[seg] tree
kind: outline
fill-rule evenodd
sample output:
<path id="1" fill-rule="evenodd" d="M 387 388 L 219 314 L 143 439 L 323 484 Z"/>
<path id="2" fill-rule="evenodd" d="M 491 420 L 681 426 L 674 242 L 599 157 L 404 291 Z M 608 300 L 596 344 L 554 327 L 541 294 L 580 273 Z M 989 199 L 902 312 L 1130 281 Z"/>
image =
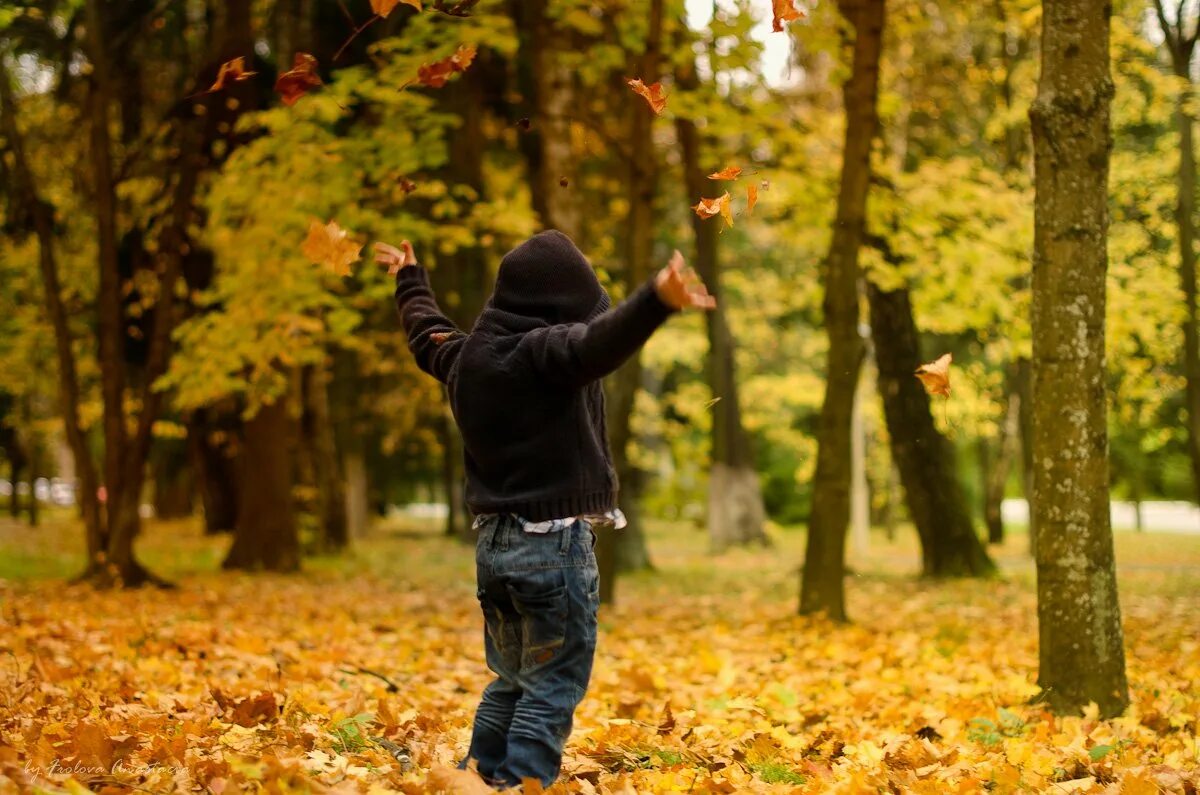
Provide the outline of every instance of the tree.
<path id="1" fill-rule="evenodd" d="M 1110 110 L 1113 86 L 1110 70 L 1110 6 L 1107 0 L 1047 0 L 1043 3 L 1042 64 L 1037 97 L 1030 109 L 1034 148 L 1036 190 L 1032 314 L 1032 391 L 1034 482 L 1033 513 L 1038 532 L 1036 556 L 1039 630 L 1039 685 L 1046 700 L 1059 713 L 1076 713 L 1090 701 L 1098 703 L 1102 718 L 1121 714 L 1129 700 L 1110 520 L 1105 375 L 1105 326 L 1108 214 L 1108 168 L 1111 145 Z"/>
<path id="2" fill-rule="evenodd" d="M 917 330 L 907 288 L 885 290 L 870 281 L 867 286 L 871 317 L 871 331 L 878 369 L 878 389 L 882 399 L 893 458 L 905 493 L 907 506 L 921 542 L 923 574 L 930 576 L 982 575 L 995 570 L 977 535 L 958 478 L 954 447 L 937 429 L 931 411 L 929 396 L 913 374 L 921 362 Z"/>
<path id="3" fill-rule="evenodd" d="M 1174 20 L 1169 19 L 1163 0 L 1154 0 L 1154 6 L 1163 35 L 1163 44 L 1169 55 L 1173 73 L 1182 83 L 1176 102 L 1175 116 L 1179 140 L 1178 195 L 1175 214 L 1180 255 L 1179 273 L 1184 301 L 1182 368 L 1185 378 L 1185 410 L 1188 446 L 1192 467 L 1196 499 L 1200 502 L 1200 317 L 1197 310 L 1197 285 L 1195 239 L 1196 186 L 1196 166 L 1194 136 L 1192 60 L 1200 30 L 1200 19 L 1189 0 L 1178 0 L 1173 9 Z"/>
<path id="4" fill-rule="evenodd" d="M 850 507 L 851 409 L 865 349 L 859 328 L 859 250 L 864 237 L 872 144 L 878 128 L 877 96 L 886 0 L 840 0 L 839 9 L 852 30 L 854 39 L 851 70 L 842 90 L 846 122 L 839 193 L 831 243 L 824 267 L 824 315 L 829 344 L 826 360 L 826 385 L 818 429 L 818 451 L 799 607 L 802 613 L 824 612 L 831 620 L 846 621 L 844 598 L 844 552 Z"/>
<path id="5" fill-rule="evenodd" d="M 707 518 L 711 547 L 716 553 L 730 546 L 755 542 L 769 543 L 764 531 L 765 514 L 761 489 L 754 465 L 749 436 L 743 425 L 735 363 L 735 344 L 721 296 L 718 238 L 720 228 L 716 219 L 705 219 L 693 213 L 691 219 L 696 248 L 695 269 L 718 303 L 715 309 L 704 314 L 709 347 L 705 375 L 715 402 L 713 409 Z M 679 117 L 676 124 L 689 201 L 699 200 L 711 184 L 701 166 L 701 135 L 692 119 Z M 695 89 L 698 84 L 694 62 L 690 61 L 678 70 L 677 85 L 682 89 Z"/>

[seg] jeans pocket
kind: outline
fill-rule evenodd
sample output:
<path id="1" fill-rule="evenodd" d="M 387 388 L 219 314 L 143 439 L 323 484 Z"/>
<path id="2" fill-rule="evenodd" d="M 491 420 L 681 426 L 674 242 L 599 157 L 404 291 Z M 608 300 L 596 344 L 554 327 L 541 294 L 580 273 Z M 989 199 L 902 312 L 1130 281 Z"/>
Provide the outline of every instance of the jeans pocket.
<path id="1" fill-rule="evenodd" d="M 537 572 L 528 572 L 529 576 L 508 584 L 508 590 L 514 606 L 521 619 L 521 668 L 523 672 L 548 664 L 558 656 L 565 642 L 569 605 L 568 590 L 561 570 L 544 570 Z"/>

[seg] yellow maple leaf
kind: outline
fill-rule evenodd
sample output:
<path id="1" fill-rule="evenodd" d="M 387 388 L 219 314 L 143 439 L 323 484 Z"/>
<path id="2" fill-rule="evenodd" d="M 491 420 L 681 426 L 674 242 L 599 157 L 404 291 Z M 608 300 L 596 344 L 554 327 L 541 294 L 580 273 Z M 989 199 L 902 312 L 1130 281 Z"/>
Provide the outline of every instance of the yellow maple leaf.
<path id="1" fill-rule="evenodd" d="M 326 266 L 338 276 L 346 276 L 351 274 L 351 264 L 360 259 L 362 244 L 357 243 L 348 237 L 348 233 L 334 221 L 324 224 L 314 218 L 310 222 L 307 236 L 302 245 L 302 252 L 312 263 Z"/>

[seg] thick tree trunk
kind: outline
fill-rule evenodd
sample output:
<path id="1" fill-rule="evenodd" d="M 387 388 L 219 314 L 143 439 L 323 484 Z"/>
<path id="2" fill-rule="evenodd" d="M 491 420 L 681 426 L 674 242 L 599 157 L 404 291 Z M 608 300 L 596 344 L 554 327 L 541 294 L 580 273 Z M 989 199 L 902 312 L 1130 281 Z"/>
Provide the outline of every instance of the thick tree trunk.
<path id="1" fill-rule="evenodd" d="M 1105 379 L 1105 322 L 1108 218 L 1107 181 L 1111 144 L 1110 7 L 1108 0 L 1043 0 L 1042 65 L 1037 97 L 1030 109 L 1035 157 L 1035 230 L 1032 297 L 1034 510 L 1038 532 L 1037 555 L 1040 685 L 1043 698 L 1060 714 L 1076 714 L 1091 701 L 1097 702 L 1102 719 L 1122 713 L 1129 700 L 1110 520 Z"/>
<path id="2" fill-rule="evenodd" d="M 337 552 L 345 549 L 349 543 L 345 478 L 341 468 L 341 460 L 337 450 L 329 408 L 328 393 L 328 373 L 322 365 L 309 365 L 302 370 L 303 426 L 312 451 L 312 472 L 317 494 L 317 517 L 320 535 L 320 547 L 323 552 Z"/>
<path id="3" fill-rule="evenodd" d="M 12 93 L 10 78 L 0 58 L 0 119 L 14 162 L 19 189 L 26 194 L 39 244 L 39 266 L 47 315 L 53 327 L 58 379 L 57 392 L 58 408 L 79 481 L 77 497 L 85 527 L 89 561 L 97 561 L 104 548 L 103 525 L 98 497 L 99 479 L 80 420 L 81 393 L 66 308 L 62 299 L 62 290 L 54 246 L 53 209 L 38 193 L 16 123 L 16 103 Z"/>
<path id="4" fill-rule="evenodd" d="M 905 491 L 907 506 L 921 542 L 924 576 L 983 575 L 995 570 L 975 531 L 966 498 L 958 479 L 955 448 L 937 429 L 932 415 L 929 396 L 914 374 L 921 361 L 910 299 L 906 289 L 884 292 L 871 283 L 867 287 L 871 316 L 871 327 L 879 374 L 878 382 L 891 444 L 891 451 Z"/>
<path id="5" fill-rule="evenodd" d="M 274 403 L 264 406 L 244 424 L 244 440 L 241 457 L 241 487 L 237 522 L 233 543 L 223 563 L 225 569 L 293 571 L 300 567 L 299 538 L 292 503 L 292 456 L 288 440 L 292 437 L 286 399 L 282 395 Z"/>
<path id="6" fill-rule="evenodd" d="M 691 219 L 696 246 L 695 269 L 717 302 L 716 308 L 704 314 L 710 351 L 706 363 L 706 378 L 714 399 L 713 410 L 707 517 L 711 548 L 719 553 L 730 546 L 769 542 L 764 530 L 765 514 L 761 490 L 748 435 L 742 423 L 735 365 L 735 345 L 722 299 L 718 245 L 721 219 L 702 219 L 693 213 Z M 701 139 L 695 124 L 689 119 L 680 117 L 675 124 L 681 150 L 689 203 L 693 203 L 714 187 L 701 165 Z M 694 64 L 689 62 L 677 72 L 677 82 L 681 89 L 695 89 L 698 85 Z"/>
<path id="7" fill-rule="evenodd" d="M 822 612 L 835 621 L 847 620 L 844 599 L 845 543 L 850 507 L 850 454 L 851 410 L 865 349 L 859 330 L 859 249 L 863 239 L 870 172 L 870 152 L 878 124 L 877 99 L 879 70 L 885 14 L 885 0 L 840 0 L 839 9 L 852 29 L 854 40 L 851 72 L 843 88 L 846 123 L 839 193 L 830 249 L 824 265 L 824 317 L 829 340 L 826 371 L 826 387 L 818 429 L 818 453 L 801 586 L 800 611 L 805 614 Z"/>

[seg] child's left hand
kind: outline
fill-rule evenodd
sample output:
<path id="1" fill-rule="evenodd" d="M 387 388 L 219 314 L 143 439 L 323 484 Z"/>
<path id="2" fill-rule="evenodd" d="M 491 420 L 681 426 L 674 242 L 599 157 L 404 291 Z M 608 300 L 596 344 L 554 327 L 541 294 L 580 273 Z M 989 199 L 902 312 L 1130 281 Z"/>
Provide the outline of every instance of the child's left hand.
<path id="1" fill-rule="evenodd" d="M 399 249 L 389 244 L 377 241 L 374 246 L 376 252 L 375 259 L 376 263 L 388 266 L 387 275 L 395 275 L 404 267 L 418 264 L 411 243 L 407 240 L 403 240 Z"/>

